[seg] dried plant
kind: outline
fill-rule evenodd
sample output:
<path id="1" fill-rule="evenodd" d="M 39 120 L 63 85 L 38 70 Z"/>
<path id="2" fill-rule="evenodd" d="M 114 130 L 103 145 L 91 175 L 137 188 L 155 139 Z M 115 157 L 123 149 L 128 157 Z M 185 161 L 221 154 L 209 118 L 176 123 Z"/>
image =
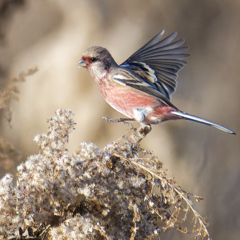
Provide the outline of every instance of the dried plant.
<path id="1" fill-rule="evenodd" d="M 18 79 L 17 77 L 10 80 L 10 81 L 5 89 L 1 94 L 0 92 L 0 112 L 3 108 L 5 110 L 5 114 L 8 121 L 11 127 L 12 116 L 12 113 L 10 109 L 10 100 L 14 99 L 17 100 L 20 98 L 18 96 L 20 92 L 17 86 L 17 83 L 25 81 L 27 76 L 29 76 L 33 74 L 38 70 L 36 66 L 35 68 L 27 70 L 29 71 L 27 72 L 22 72 L 20 73 Z"/>
<path id="2" fill-rule="evenodd" d="M 0 113 L 4 112 L 5 117 L 9 123 L 11 128 L 12 115 L 12 111 L 10 109 L 10 104 L 12 99 L 18 100 L 20 91 L 17 85 L 19 82 L 23 82 L 25 81 L 27 76 L 29 76 L 33 74 L 38 70 L 36 66 L 35 68 L 28 70 L 28 72 L 21 72 L 18 77 L 11 79 L 5 89 L 1 94 L 0 92 Z M 0 167 L 6 170 L 10 169 L 14 164 L 14 160 L 20 160 L 21 156 L 21 153 L 14 148 L 12 144 L 5 139 L 1 137 L 0 138 Z"/>
<path id="3" fill-rule="evenodd" d="M 12 144 L 5 140 L 4 138 L 0 137 L 0 168 L 4 168 L 2 169 L 6 170 L 10 169 L 14 164 L 14 160 L 12 159 L 16 159 L 19 161 L 21 157 L 21 156 L 20 152 L 15 149 Z"/>
<path id="4" fill-rule="evenodd" d="M 68 141 L 70 132 L 74 129 L 73 114 L 71 110 L 62 110 L 58 109 L 54 117 L 50 119 L 48 133 L 37 135 L 34 140 L 39 146 L 39 154 L 29 156 L 26 162 L 17 167 L 17 185 L 13 186 L 13 177 L 8 174 L 0 181 L 0 235 L 6 239 L 53 239 L 156 239 L 169 229 L 175 228 L 184 233 L 189 232 L 184 225 L 188 219 L 192 220 L 192 230 L 199 237 L 210 239 L 205 220 L 194 210 L 190 197 L 199 201 L 203 199 L 190 194 L 182 190 L 174 179 L 169 179 L 162 168 L 162 164 L 154 154 L 141 148 L 139 144 L 149 131 L 148 127 L 142 127 L 138 130 L 130 129 L 126 134 L 116 141 L 110 143 L 102 150 L 92 143 L 83 142 L 75 153 L 70 155 L 65 145 Z"/>

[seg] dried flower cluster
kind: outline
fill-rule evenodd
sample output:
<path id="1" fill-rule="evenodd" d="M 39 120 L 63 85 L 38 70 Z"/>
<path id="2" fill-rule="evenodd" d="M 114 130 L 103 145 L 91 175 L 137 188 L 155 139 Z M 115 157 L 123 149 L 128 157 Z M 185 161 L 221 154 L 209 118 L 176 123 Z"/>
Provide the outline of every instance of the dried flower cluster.
<path id="1" fill-rule="evenodd" d="M 37 135 L 34 140 L 39 145 L 40 153 L 31 156 L 17 168 L 18 173 L 16 187 L 13 186 L 13 179 L 12 175 L 6 175 L 0 182 L 0 239 L 19 239 L 23 237 L 28 239 L 150 239 L 157 237 L 169 228 L 175 228 L 183 232 L 188 232 L 181 224 L 191 212 L 194 218 L 193 225 L 197 236 L 210 238 L 204 220 L 193 208 L 192 203 L 189 199 L 190 195 L 183 191 L 174 180 L 167 178 L 162 168 L 161 162 L 151 153 L 139 147 L 139 143 L 149 130 L 146 126 L 138 130 L 132 129 L 118 140 L 109 144 L 102 150 L 92 143 L 83 142 L 75 153 L 70 155 L 65 147 L 69 137 L 69 133 L 74 129 L 75 124 L 72 119 L 73 113 L 69 110 L 62 110 L 58 109 L 54 117 L 49 120 L 49 129 L 47 134 Z"/>

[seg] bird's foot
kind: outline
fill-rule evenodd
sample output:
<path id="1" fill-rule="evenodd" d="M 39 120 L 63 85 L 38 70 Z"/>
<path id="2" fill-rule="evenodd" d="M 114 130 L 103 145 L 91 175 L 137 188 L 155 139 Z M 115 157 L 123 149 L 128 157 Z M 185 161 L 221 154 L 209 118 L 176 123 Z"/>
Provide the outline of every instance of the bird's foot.
<path id="1" fill-rule="evenodd" d="M 127 121 L 135 121 L 135 119 L 131 118 L 127 118 L 113 119 L 105 116 L 101 118 L 103 119 L 107 122 L 110 122 L 117 123 L 121 122 L 128 125 L 129 127 L 130 125 L 132 129 L 133 127 L 133 125 Z"/>

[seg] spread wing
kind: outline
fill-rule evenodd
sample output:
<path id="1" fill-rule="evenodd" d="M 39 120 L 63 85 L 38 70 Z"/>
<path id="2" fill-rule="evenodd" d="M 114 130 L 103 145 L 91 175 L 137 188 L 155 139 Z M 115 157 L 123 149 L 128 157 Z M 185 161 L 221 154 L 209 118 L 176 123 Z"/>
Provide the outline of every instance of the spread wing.
<path id="1" fill-rule="evenodd" d="M 164 39 L 160 41 L 165 31 L 163 30 L 136 52 L 132 55 L 123 63 L 118 67 L 125 68 L 130 70 L 140 77 L 146 83 L 145 85 L 160 92 L 163 95 L 169 100 L 176 89 L 177 83 L 178 72 L 183 68 L 186 62 L 182 60 L 187 58 L 191 55 L 183 53 L 188 50 L 188 47 L 179 47 L 184 43 L 184 39 L 173 42 L 177 35 L 176 32 L 170 35 Z M 122 79 L 126 84 L 130 85 L 132 81 Z M 120 81 L 121 79 L 117 79 Z"/>

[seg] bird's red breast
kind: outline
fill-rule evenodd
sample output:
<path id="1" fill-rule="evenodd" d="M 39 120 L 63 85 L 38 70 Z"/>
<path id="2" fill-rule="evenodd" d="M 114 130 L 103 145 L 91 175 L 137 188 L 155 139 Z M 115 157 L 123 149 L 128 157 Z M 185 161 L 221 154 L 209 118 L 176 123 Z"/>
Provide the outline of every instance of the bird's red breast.
<path id="1" fill-rule="evenodd" d="M 175 111 L 177 109 L 170 106 L 163 104 L 157 97 L 153 96 L 141 91 L 127 86 L 123 86 L 108 79 L 108 75 L 107 75 L 101 79 L 95 79 L 98 87 L 104 98 L 108 103 L 110 105 L 115 109 L 125 115 L 131 118 L 135 118 L 134 113 L 134 109 L 144 109 L 146 118 L 142 122 L 146 124 L 155 124 L 164 121 L 172 119 L 179 119 L 179 117 L 172 114 L 171 115 L 171 111 Z"/>

